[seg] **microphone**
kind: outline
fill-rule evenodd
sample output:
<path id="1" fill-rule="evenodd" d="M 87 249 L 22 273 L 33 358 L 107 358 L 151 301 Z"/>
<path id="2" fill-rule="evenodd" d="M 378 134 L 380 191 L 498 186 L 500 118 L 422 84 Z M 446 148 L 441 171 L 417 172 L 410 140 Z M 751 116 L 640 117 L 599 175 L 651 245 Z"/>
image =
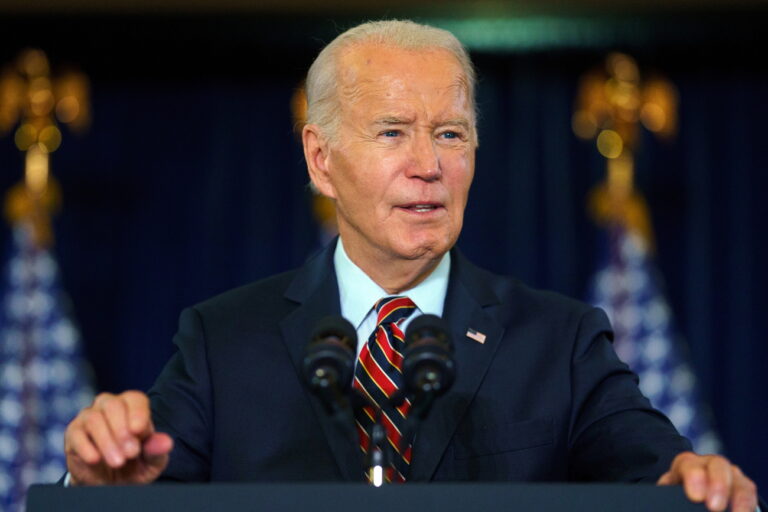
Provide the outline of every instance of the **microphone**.
<path id="1" fill-rule="evenodd" d="M 400 442 L 399 450 L 402 454 L 414 438 L 420 421 L 426 418 L 436 398 L 447 391 L 453 383 L 455 376 L 455 365 L 453 357 L 453 350 L 447 326 L 441 318 L 430 314 L 425 314 L 414 319 L 409 325 L 405 333 L 402 368 L 404 384 L 407 394 L 410 395 L 412 406 L 407 416 Z"/>
<path id="2" fill-rule="evenodd" d="M 307 345 L 303 365 L 303 375 L 305 382 L 311 390 L 319 396 L 328 413 L 334 414 L 348 407 L 345 394 L 351 384 L 353 373 L 357 342 L 357 336 L 354 327 L 345 319 L 339 316 L 329 316 L 320 320 L 313 331 L 310 343 Z"/>
<path id="3" fill-rule="evenodd" d="M 414 319 L 409 325 L 406 331 L 402 366 L 405 388 L 416 396 L 429 395 L 429 401 L 447 391 L 453 383 L 455 376 L 455 363 L 453 357 L 453 349 L 447 326 L 442 318 L 429 314 L 425 314 Z"/>

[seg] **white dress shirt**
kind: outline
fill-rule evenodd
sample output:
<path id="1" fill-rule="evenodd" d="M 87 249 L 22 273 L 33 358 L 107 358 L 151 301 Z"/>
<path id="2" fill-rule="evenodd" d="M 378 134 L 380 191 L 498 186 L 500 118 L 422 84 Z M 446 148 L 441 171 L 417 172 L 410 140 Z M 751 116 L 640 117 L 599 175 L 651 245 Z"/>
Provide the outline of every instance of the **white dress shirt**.
<path id="1" fill-rule="evenodd" d="M 350 260 L 344 248 L 341 238 L 339 238 L 334 255 L 334 263 L 340 297 L 341 313 L 356 329 L 358 338 L 357 349 L 358 356 L 376 326 L 377 315 L 373 307 L 378 300 L 384 297 L 396 295 L 388 293 L 371 279 L 366 273 Z M 426 279 L 413 288 L 396 294 L 398 296 L 406 296 L 414 302 L 416 309 L 400 326 L 404 333 L 407 326 L 415 317 L 424 314 L 442 315 L 448 284 L 450 268 L 450 254 L 446 253 L 438 265 Z"/>

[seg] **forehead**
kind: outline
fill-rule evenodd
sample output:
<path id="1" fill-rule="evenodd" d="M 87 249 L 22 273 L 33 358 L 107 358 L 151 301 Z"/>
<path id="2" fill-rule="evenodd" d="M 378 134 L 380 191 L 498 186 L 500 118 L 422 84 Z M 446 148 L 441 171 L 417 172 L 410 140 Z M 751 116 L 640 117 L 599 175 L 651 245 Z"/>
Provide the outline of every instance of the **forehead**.
<path id="1" fill-rule="evenodd" d="M 455 108 L 468 109 L 468 84 L 462 68 L 455 56 L 447 50 L 439 48 L 429 48 L 413 50 L 369 43 L 355 45 L 343 52 L 339 59 L 339 90 L 344 102 L 361 103 L 369 107 L 372 102 L 396 104 L 409 99 L 418 99 L 422 101 L 438 101 L 452 103 Z"/>

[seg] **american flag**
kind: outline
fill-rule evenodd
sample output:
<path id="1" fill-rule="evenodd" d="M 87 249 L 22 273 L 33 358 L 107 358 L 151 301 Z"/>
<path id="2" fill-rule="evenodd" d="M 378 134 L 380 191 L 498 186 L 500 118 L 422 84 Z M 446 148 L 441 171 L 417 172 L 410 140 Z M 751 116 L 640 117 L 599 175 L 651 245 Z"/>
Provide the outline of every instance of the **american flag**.
<path id="1" fill-rule="evenodd" d="M 671 310 L 663 294 L 662 281 L 650 258 L 645 242 L 633 232 L 617 226 L 608 231 L 608 241 L 603 261 L 590 283 L 589 302 L 605 310 L 611 320 L 615 334 L 614 348 L 619 356 L 639 377 L 640 389 L 656 408 L 668 416 L 681 434 L 689 439 L 698 453 L 717 453 L 721 451 L 721 444 L 711 422 L 711 416 L 697 389 L 697 382 L 689 361 L 687 346 L 675 330 Z"/>
<path id="2" fill-rule="evenodd" d="M 77 330 L 65 312 L 65 302 L 59 282 L 57 264 L 49 251 L 36 247 L 24 225 L 14 227 L 11 253 L 3 274 L 0 314 L 0 509 L 7 512 L 22 511 L 25 493 L 30 484 L 57 481 L 65 472 L 63 441 L 65 427 L 81 408 L 89 404 L 92 398 L 89 373 L 80 353 L 80 342 Z"/>

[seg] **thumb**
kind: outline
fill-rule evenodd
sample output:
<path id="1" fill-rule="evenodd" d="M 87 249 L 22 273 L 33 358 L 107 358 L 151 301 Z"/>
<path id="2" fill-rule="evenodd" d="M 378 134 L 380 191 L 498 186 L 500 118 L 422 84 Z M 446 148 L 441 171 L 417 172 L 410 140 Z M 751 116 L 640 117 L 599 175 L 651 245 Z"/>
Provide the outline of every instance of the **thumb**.
<path id="1" fill-rule="evenodd" d="M 143 457 L 148 464 L 153 465 L 164 465 L 167 461 L 168 456 L 173 448 L 173 440 L 168 434 L 160 432 L 154 432 L 142 442 L 142 448 Z"/>
<path id="2" fill-rule="evenodd" d="M 672 472 L 668 471 L 661 476 L 656 483 L 656 485 L 662 486 L 673 485 L 680 483 L 675 479 Z"/>

